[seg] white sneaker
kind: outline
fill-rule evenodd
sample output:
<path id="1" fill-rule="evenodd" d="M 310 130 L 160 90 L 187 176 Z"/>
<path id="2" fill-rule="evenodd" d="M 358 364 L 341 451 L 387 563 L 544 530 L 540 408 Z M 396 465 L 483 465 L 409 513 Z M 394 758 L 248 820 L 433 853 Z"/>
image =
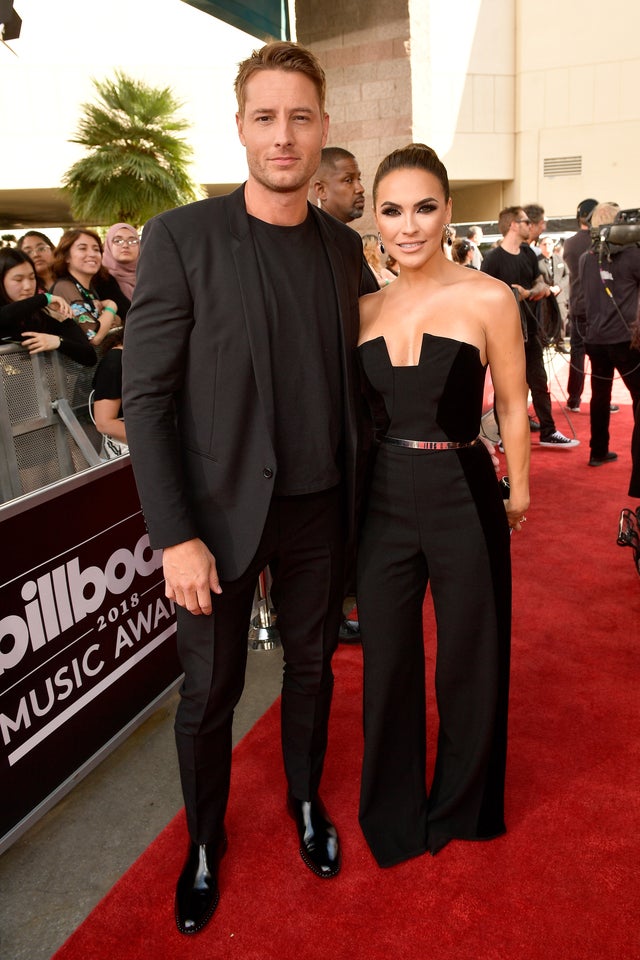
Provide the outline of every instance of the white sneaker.
<path id="1" fill-rule="evenodd" d="M 571 439 L 556 430 L 555 432 L 548 437 L 540 440 L 540 446 L 552 448 L 571 448 L 579 445 L 580 441 L 576 439 Z"/>

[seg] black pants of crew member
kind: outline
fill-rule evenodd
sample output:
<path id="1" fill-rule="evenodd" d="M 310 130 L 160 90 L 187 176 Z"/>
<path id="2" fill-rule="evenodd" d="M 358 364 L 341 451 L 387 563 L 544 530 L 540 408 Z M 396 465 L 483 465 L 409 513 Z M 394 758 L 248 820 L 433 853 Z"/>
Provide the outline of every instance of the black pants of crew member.
<path id="1" fill-rule="evenodd" d="M 358 555 L 358 608 L 364 656 L 364 752 L 359 819 L 371 851 L 380 866 L 390 866 L 429 850 L 434 854 L 452 839 L 488 839 L 504 832 L 504 787 L 506 758 L 511 596 L 508 524 L 490 458 L 484 447 L 458 451 L 427 452 L 383 447 L 378 452 Z M 425 661 L 422 616 L 425 594 L 429 581 L 437 619 L 436 694 L 439 719 L 438 747 L 433 781 L 427 798 L 426 759 Z"/>
<path id="2" fill-rule="evenodd" d="M 570 342 L 571 353 L 567 389 L 567 404 L 571 407 L 580 403 L 585 381 L 585 347 L 582 333 L 585 326 L 585 317 L 578 315 L 574 316 L 572 312 L 571 317 Z"/>
<path id="3" fill-rule="evenodd" d="M 221 582 L 222 595 L 213 595 L 213 615 L 197 617 L 178 607 L 178 653 L 185 675 L 175 726 L 180 773 L 191 840 L 199 844 L 215 841 L 222 831 L 229 790 L 231 764 L 233 712 L 243 690 L 246 664 L 248 631 L 257 576 L 271 560 L 276 560 L 273 588 L 277 593 L 278 626 L 285 660 L 281 707 L 282 750 L 289 789 L 300 800 L 309 800 L 317 794 L 326 750 L 328 722 L 333 686 L 331 658 L 337 644 L 343 591 L 344 543 L 342 499 L 340 488 L 305 496 L 273 498 L 257 553 L 246 572 L 238 580 Z"/>
<path id="4" fill-rule="evenodd" d="M 640 351 L 633 349 L 626 343 L 598 345 L 586 343 L 586 350 L 591 362 L 590 442 L 591 456 L 595 459 L 603 459 L 609 450 L 609 432 L 610 410 L 613 377 L 617 370 L 630 393 L 635 411 L 640 400 Z"/>
<path id="5" fill-rule="evenodd" d="M 546 440 L 554 433 L 556 429 L 552 414 L 551 399 L 548 387 L 548 382 L 544 362 L 543 347 L 537 334 L 530 329 L 525 344 L 526 380 L 530 390 L 532 401 L 536 415 L 540 423 L 540 440 Z"/>

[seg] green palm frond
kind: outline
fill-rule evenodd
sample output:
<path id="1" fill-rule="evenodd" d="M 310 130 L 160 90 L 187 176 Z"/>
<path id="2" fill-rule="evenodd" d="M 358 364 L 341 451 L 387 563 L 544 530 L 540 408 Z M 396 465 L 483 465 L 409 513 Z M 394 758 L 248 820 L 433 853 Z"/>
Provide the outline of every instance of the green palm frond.
<path id="1" fill-rule="evenodd" d="M 97 102 L 82 104 L 83 113 L 73 141 L 87 147 L 87 155 L 72 165 L 63 178 L 62 187 L 69 195 L 74 218 L 83 222 L 104 223 L 125 221 L 139 226 L 156 213 L 202 198 L 204 193 L 188 174 L 193 152 L 188 142 L 178 135 L 188 129 L 188 122 L 176 115 L 183 105 L 169 88 L 153 88 L 120 72 L 116 72 L 113 80 L 93 81 L 98 95 Z"/>

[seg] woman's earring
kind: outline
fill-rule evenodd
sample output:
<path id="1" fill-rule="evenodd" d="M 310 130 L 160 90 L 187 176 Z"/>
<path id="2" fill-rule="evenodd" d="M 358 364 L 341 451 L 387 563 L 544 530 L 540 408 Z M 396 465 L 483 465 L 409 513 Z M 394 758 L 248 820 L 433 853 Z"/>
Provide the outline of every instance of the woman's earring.
<path id="1" fill-rule="evenodd" d="M 381 254 L 385 254 L 385 249 L 382 240 L 380 232 L 378 232 L 378 240 Z"/>
<path id="2" fill-rule="evenodd" d="M 446 224 L 444 227 L 444 233 L 445 231 L 447 245 L 450 247 L 452 246 L 452 239 L 449 230 L 450 224 Z"/>

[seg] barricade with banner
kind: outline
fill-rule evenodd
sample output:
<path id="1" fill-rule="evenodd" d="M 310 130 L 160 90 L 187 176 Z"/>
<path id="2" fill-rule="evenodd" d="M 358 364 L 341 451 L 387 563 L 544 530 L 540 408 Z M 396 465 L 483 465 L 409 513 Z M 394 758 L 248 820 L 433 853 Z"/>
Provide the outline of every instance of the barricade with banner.
<path id="1" fill-rule="evenodd" d="M 175 645 L 176 626 L 174 605 L 165 598 L 160 552 L 150 549 L 128 456 L 68 478 L 27 497 L 0 506 L 0 536 L 3 548 L 0 554 L 0 773 L 3 785 L 0 803 L 0 852 L 95 765 L 176 687 L 180 674 Z"/>

